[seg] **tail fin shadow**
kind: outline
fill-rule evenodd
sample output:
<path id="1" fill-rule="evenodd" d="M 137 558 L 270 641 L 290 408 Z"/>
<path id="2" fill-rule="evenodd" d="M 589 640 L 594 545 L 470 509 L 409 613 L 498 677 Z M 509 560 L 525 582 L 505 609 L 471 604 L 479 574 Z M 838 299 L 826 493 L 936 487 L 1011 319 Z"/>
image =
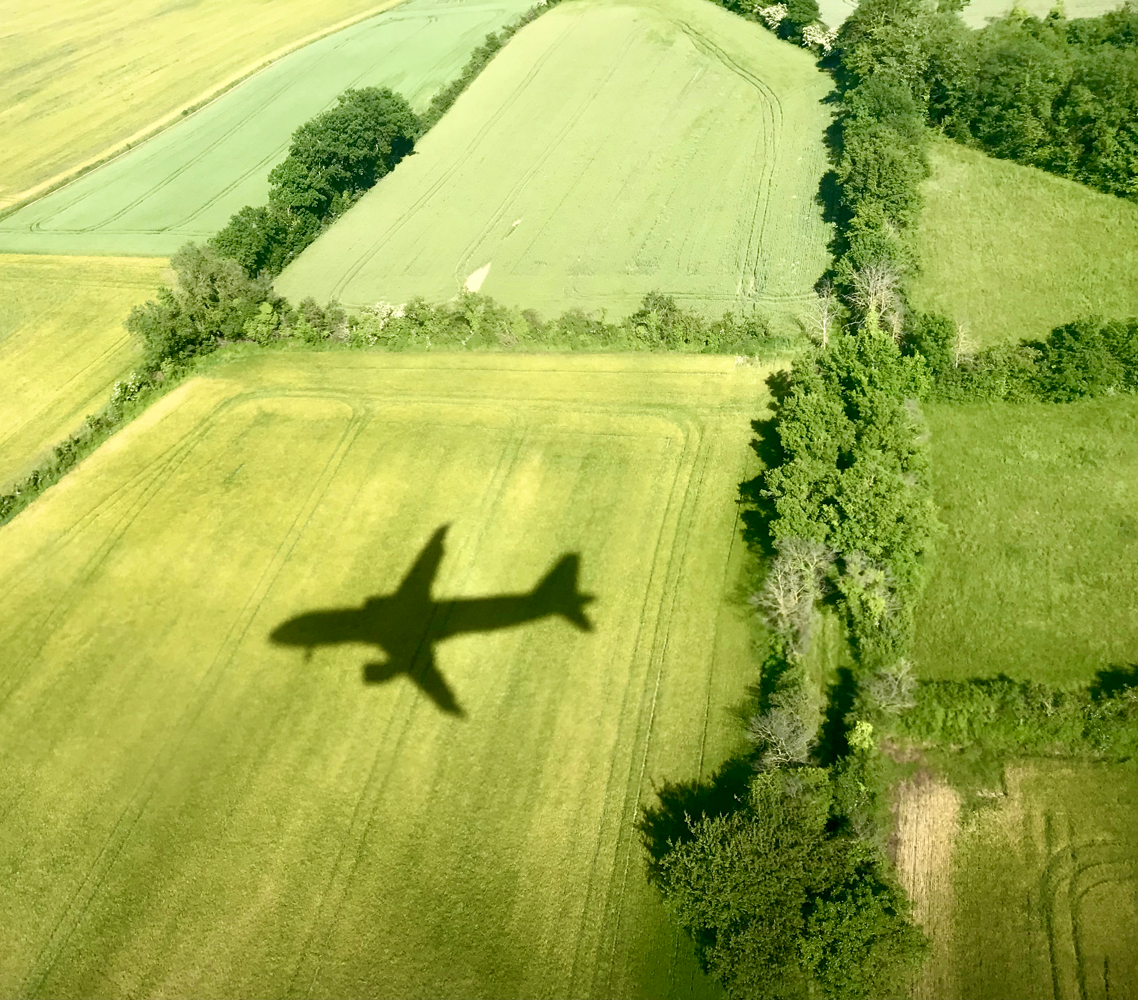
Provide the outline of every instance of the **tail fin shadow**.
<path id="1" fill-rule="evenodd" d="M 570 554 L 563 557 L 538 584 L 534 591 L 534 600 L 548 612 L 561 615 L 582 631 L 593 631 L 593 626 L 583 607 L 596 599 L 593 595 L 578 592 L 579 558 L 578 554 Z"/>

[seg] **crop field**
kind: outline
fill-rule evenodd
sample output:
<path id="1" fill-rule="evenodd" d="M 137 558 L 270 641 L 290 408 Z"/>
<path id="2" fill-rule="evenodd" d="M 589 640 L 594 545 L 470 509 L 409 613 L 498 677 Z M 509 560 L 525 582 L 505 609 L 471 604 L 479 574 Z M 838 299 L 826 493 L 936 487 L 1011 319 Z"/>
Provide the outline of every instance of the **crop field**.
<path id="1" fill-rule="evenodd" d="M 0 376 L 5 391 L 0 395 L 0 490 L 33 467 L 38 459 L 104 402 L 113 381 L 131 369 L 136 355 L 122 323 L 132 306 L 148 299 L 160 283 L 167 263 L 164 259 L 115 258 L 65 258 L 42 256 L 0 255 Z"/>
<path id="2" fill-rule="evenodd" d="M 431 300 L 448 299 L 472 280 L 499 300 L 553 314 L 572 307 L 629 312 L 649 290 L 663 289 L 683 302 L 714 311 L 751 305 L 782 316 L 803 310 L 827 264 L 828 229 L 815 198 L 826 158 L 821 139 L 830 114 L 820 102 L 831 86 L 809 53 L 781 42 L 765 29 L 700 0 L 661 0 L 657 3 L 577 1 L 556 8 L 517 34 L 406 162 L 369 193 L 286 270 L 276 285 L 288 297 L 336 298 L 352 307 L 423 296 Z"/>
<path id="3" fill-rule="evenodd" d="M 733 711 L 749 680 L 749 626 L 736 590 L 743 557 L 733 497 L 751 459 L 749 419 L 763 415 L 766 369 L 700 357 L 276 354 L 219 362 L 163 399 L 4 528 L 0 588 L 0 864 L 7 890 L 0 895 L 0 992 L 6 995 L 539 996 L 716 996 L 646 882 L 634 818 L 660 782 L 705 775 L 738 746 Z"/>
<path id="4" fill-rule="evenodd" d="M 0 132 L 5 138 L 5 154 L 0 165 L 0 208 L 19 199 L 21 193 L 105 153 L 112 147 L 254 69 L 283 49 L 349 19 L 391 5 L 380 0 L 294 0 L 274 5 L 270 16 L 261 0 L 192 0 L 172 3 L 167 0 L 84 0 L 81 11 L 69 0 L 45 0 L 39 3 L 6 4 L 0 43 Z"/>
<path id="5" fill-rule="evenodd" d="M 935 994 L 940 998 L 957 996 L 977 1000 L 1037 1000 L 1041 998 L 1092 1000 L 1134 996 L 1138 991 L 1138 951 L 1134 930 L 1138 923 L 1138 802 L 1133 793 L 1136 775 L 1133 766 L 1033 764 L 1008 768 L 1006 799 L 966 819 L 956 843 L 953 885 L 955 900 L 952 942 L 955 991 Z"/>
<path id="6" fill-rule="evenodd" d="M 513 19 L 530 5 L 532 0 L 496 0 L 467 4 L 457 0 L 409 0 L 397 8 L 311 44 L 283 58 L 196 113 L 116 159 L 0 221 L 0 249 L 38 253 L 139 254 L 170 255 L 188 240 L 204 241 L 215 233 L 243 206 L 267 201 L 269 171 L 286 156 L 293 130 L 332 104 L 343 89 L 382 84 L 399 91 L 421 110 L 436 91 L 459 72 L 486 33 Z"/>
<path id="7" fill-rule="evenodd" d="M 932 145 L 933 177 L 924 185 L 925 203 L 918 234 L 923 273 L 914 285 L 915 302 L 921 308 L 938 310 L 965 324 L 979 346 L 1025 338 L 1042 339 L 1054 327 L 1091 313 L 1116 318 L 1138 315 L 1138 206 L 1033 168 L 995 159 L 944 140 Z"/>
<path id="8" fill-rule="evenodd" d="M 1133 499 L 1138 476 L 1138 398 L 1116 397 L 1068 404 L 990 404 L 928 407 L 934 469 L 934 496 L 945 528 L 917 619 L 919 623 L 914 655 L 919 672 L 925 677 L 962 679 L 1000 674 L 1055 683 L 1092 680 L 1096 671 L 1138 662 L 1138 516 Z"/>

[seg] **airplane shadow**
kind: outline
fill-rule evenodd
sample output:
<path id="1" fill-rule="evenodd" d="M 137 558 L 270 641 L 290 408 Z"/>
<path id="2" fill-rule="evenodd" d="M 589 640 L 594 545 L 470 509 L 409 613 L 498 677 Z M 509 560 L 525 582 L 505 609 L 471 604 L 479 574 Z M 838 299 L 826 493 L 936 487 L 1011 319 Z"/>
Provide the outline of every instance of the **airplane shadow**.
<path id="1" fill-rule="evenodd" d="M 443 711 L 462 718 L 465 714 L 435 660 L 435 644 L 453 636 L 516 627 L 550 616 L 560 616 L 580 630 L 591 631 L 593 626 L 583 609 L 596 598 L 578 591 L 580 557 L 577 553 L 565 554 L 530 592 L 475 598 L 436 599 L 432 594 L 433 584 L 445 552 L 445 539 L 449 526 L 443 525 L 433 534 L 394 593 L 367 597 L 360 606 L 309 611 L 285 621 L 269 633 L 272 644 L 304 649 L 307 657 L 317 647 L 353 643 L 375 646 L 386 658 L 363 666 L 363 681 L 368 684 L 382 684 L 406 675 Z"/>

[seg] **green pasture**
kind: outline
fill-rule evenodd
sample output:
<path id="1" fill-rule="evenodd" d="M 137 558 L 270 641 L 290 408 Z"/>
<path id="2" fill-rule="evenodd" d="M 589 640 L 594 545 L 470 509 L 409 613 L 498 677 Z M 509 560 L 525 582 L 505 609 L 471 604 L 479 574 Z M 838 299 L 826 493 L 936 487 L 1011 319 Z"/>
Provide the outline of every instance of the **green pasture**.
<path id="1" fill-rule="evenodd" d="M 0 220 L 0 250 L 37 253 L 170 255 L 187 240 L 203 241 L 222 228 L 239 208 L 267 200 L 269 171 L 286 155 L 291 134 L 301 124 L 335 103 L 336 96 L 349 87 L 384 85 L 401 92 L 418 109 L 424 109 L 433 93 L 458 73 L 487 33 L 512 20 L 531 5 L 531 0 L 408 0 L 396 8 L 306 46 L 276 62 L 183 121 L 57 191 Z"/>
<path id="2" fill-rule="evenodd" d="M 1135 505 L 1135 485 L 1138 481 L 1138 399 L 1117 397 L 1065 404 L 990 404 L 929 406 L 935 499 L 945 530 L 938 542 L 930 579 L 918 612 L 914 659 L 923 677 L 961 679 L 999 675 L 1057 683 L 1092 680 L 1098 670 L 1138 663 L 1138 510 Z"/>
<path id="3" fill-rule="evenodd" d="M 646 881 L 635 818 L 662 782 L 707 775 L 738 745 L 736 706 L 752 678 L 747 607 L 737 591 L 745 551 L 737 531 L 736 486 L 751 470 L 750 422 L 765 407 L 767 370 L 716 357 L 303 354 L 279 352 L 223 361 L 164 398 L 2 530 L 0 618 L 0 926 L 0 994 L 27 996 L 679 997 L 716 995 Z M 591 632 L 555 615 L 510 629 L 460 634 L 434 646 L 435 664 L 464 715 L 444 712 L 405 675 L 374 685 L 378 647 L 354 643 L 305 649 L 269 640 L 290 620 L 322 609 L 361 610 L 367 597 L 393 592 L 437 530 L 450 525 L 430 596 L 439 606 L 396 623 L 424 635 L 461 615 L 448 600 L 528 594 L 562 557 L 576 555 Z"/>
<path id="4" fill-rule="evenodd" d="M 1008 768 L 1005 799 L 966 818 L 956 843 L 953 884 L 955 900 L 951 940 L 942 943 L 953 956 L 954 996 L 975 1000 L 1039 1000 L 1043 998 L 1093 1000 L 1134 996 L 1138 991 L 1138 804 L 1134 792 L 1136 775 L 1133 767 L 1033 763 Z"/>
<path id="5" fill-rule="evenodd" d="M 75 258 L 40 256 L 0 255 L 0 381 L 5 389 L 0 395 L 0 490 L 35 466 L 40 458 L 104 403 L 114 380 L 130 371 L 137 354 L 122 323 L 132 306 L 146 300 L 160 283 L 167 264 L 165 259 L 129 258 Z"/>
<path id="6" fill-rule="evenodd" d="M 578 0 L 556 8 L 517 34 L 409 158 L 362 199 L 285 271 L 276 286 L 291 298 L 337 299 L 352 307 L 412 298 L 447 299 L 471 282 L 499 300 L 553 314 L 574 306 L 619 315 L 633 310 L 645 293 L 658 288 L 709 312 L 752 306 L 785 316 L 806 310 L 813 285 L 827 267 L 829 230 L 814 199 L 826 163 L 822 138 L 830 113 L 820 102 L 831 85 L 810 54 L 703 0 L 661 0 L 657 2 Z"/>
<path id="7" fill-rule="evenodd" d="M 932 144 L 932 178 L 924 185 L 925 205 L 917 233 L 922 273 L 913 286 L 913 300 L 919 308 L 937 310 L 963 323 L 978 346 L 1023 339 L 1043 339 L 1052 328 L 1091 313 L 1113 318 L 1138 315 L 1138 206 L 1033 168 L 991 158 L 946 140 Z"/>

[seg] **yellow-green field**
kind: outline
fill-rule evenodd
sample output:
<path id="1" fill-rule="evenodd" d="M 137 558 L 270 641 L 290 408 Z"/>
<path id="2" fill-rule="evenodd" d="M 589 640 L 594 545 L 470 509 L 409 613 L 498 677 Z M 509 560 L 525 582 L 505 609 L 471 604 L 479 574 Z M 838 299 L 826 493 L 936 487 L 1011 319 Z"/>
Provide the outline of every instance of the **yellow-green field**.
<path id="1" fill-rule="evenodd" d="M 714 996 L 645 880 L 634 819 L 656 783 L 708 774 L 735 746 L 739 727 L 731 710 L 751 680 L 747 617 L 736 587 L 743 557 L 733 499 L 751 461 L 749 421 L 766 410 L 765 370 L 714 357 L 301 354 L 279 352 L 219 363 L 163 399 L 4 528 L 0 586 L 0 927 L 0 994 L 25 996 Z M 435 665 L 464 715 L 440 710 L 406 675 L 382 683 L 376 645 L 278 646 L 295 617 L 323 609 L 363 610 L 366 597 L 393 592 L 437 529 L 449 525 L 427 618 L 398 622 L 429 637 L 463 617 L 453 600 L 527 594 L 562 557 L 576 555 L 591 632 L 558 615 L 515 628 L 458 635 L 434 646 Z"/>
<path id="2" fill-rule="evenodd" d="M 131 368 L 137 355 L 122 324 L 133 306 L 148 299 L 162 280 L 166 259 L 65 257 L 0 255 L 0 378 L 5 390 L 0 396 L 0 489 L 31 469 L 42 456 L 104 403 L 113 382 Z"/>
<path id="3" fill-rule="evenodd" d="M 1138 206 L 1033 168 L 991 158 L 946 140 L 932 145 L 932 178 L 924 185 L 925 205 L 917 234 L 923 273 L 914 286 L 913 297 L 917 306 L 942 312 L 965 325 L 978 346 L 1022 339 L 1041 339 L 1056 326 L 1090 313 L 1116 318 L 1138 315 Z"/>
<path id="4" fill-rule="evenodd" d="M 1114 397 L 1067 404 L 987 404 L 926 407 L 932 438 L 935 500 L 945 529 L 919 610 L 914 656 L 922 677 L 959 679 L 1005 675 L 1051 683 L 1089 682 L 1099 670 L 1138 662 L 1138 515 L 1134 490 L 1138 479 L 1138 398 Z"/>
<path id="5" fill-rule="evenodd" d="M 827 267 L 829 230 L 814 199 L 826 161 L 822 137 L 830 114 L 821 102 L 831 85 L 810 54 L 776 39 L 769 31 L 701 0 L 660 0 L 656 2 L 577 0 L 554 9 L 515 36 L 411 156 L 310 247 L 278 280 L 278 288 L 290 297 L 339 298 L 346 306 L 450 297 L 472 281 L 499 300 L 552 313 L 576 306 L 618 314 L 633 309 L 647 291 L 660 288 L 685 303 L 714 311 L 754 305 L 784 317 L 805 309 L 813 285 Z"/>
<path id="6" fill-rule="evenodd" d="M 336 103 L 337 96 L 350 87 L 387 86 L 398 90 L 419 110 L 425 109 L 434 93 L 459 74 L 473 50 L 492 31 L 521 14 L 532 0 L 407 0 L 396 9 L 358 23 L 288 55 L 152 139 L 0 220 L 0 249 L 16 252 L 43 253 L 171 255 L 187 241 L 205 242 L 245 205 L 264 204 L 268 195 L 268 174 L 287 154 L 292 134 L 300 125 Z"/>
<path id="7" fill-rule="evenodd" d="M 47 0 L 41 3 L 6 4 L 0 36 L 0 134 L 5 137 L 4 155 L 0 164 L 0 207 L 13 202 L 23 192 L 100 154 L 260 64 L 285 48 L 350 18 L 394 5 L 375 0 L 296 0 L 268 5 L 261 0 L 132 0 L 85 0 L 81 7 L 67 0 Z"/>
<path id="8" fill-rule="evenodd" d="M 1138 804 L 1134 792 L 1137 774 L 1133 766 L 1102 766 L 1036 762 L 1008 767 L 1005 796 L 964 819 L 956 841 L 950 875 L 931 904 L 952 918 L 950 935 L 934 936 L 927 977 L 931 992 L 917 993 L 932 1000 L 1041 1000 L 1104 1000 L 1138 994 Z"/>

